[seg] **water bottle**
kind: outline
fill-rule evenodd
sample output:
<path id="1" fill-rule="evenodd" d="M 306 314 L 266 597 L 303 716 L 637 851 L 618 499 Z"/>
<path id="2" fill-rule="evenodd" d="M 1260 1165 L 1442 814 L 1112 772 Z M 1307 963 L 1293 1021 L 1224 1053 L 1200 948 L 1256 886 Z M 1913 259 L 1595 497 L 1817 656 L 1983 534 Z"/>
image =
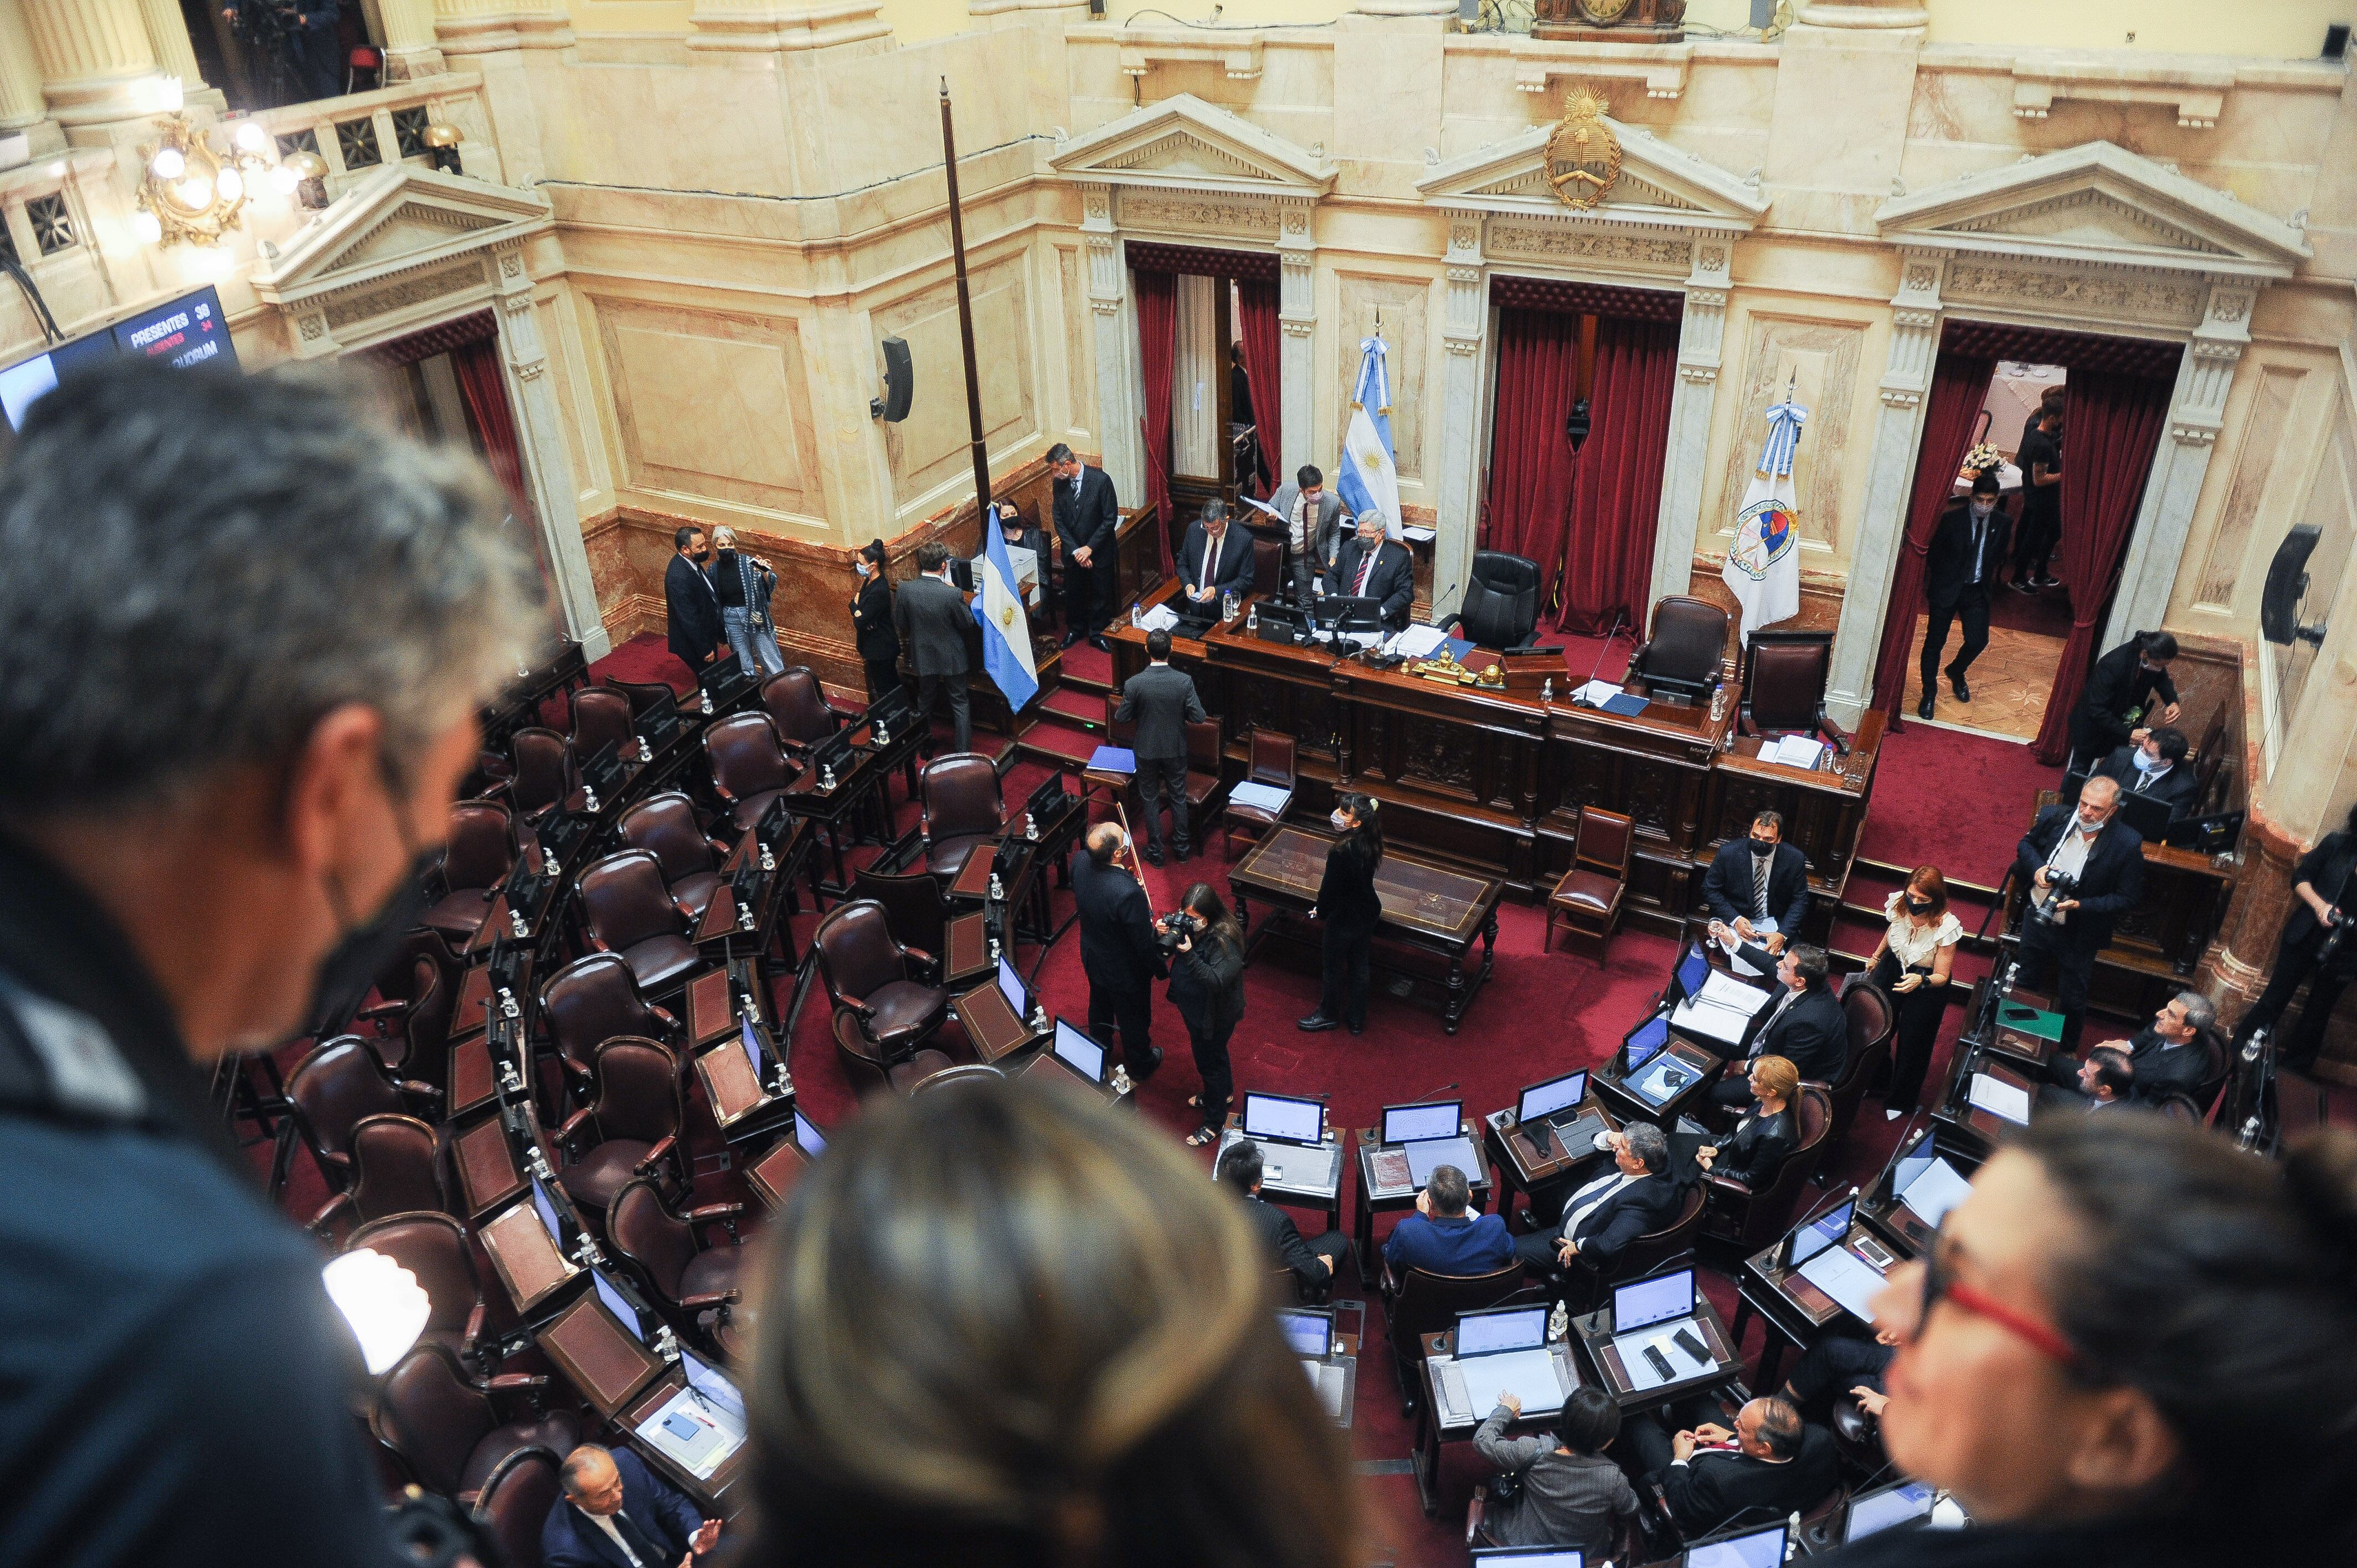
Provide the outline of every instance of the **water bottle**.
<path id="1" fill-rule="evenodd" d="M 1232 590 L 1223 591 L 1222 598 L 1222 621 L 1232 621 L 1236 615 L 1239 607 L 1236 594 Z"/>
<path id="2" fill-rule="evenodd" d="M 1138 603 L 1134 601 L 1129 609 L 1129 620 L 1133 628 L 1140 628 L 1142 621 L 1142 613 Z"/>
<path id="3" fill-rule="evenodd" d="M 699 688 L 699 703 L 701 714 L 709 717 L 715 711 L 714 704 L 709 688 Z"/>
<path id="4" fill-rule="evenodd" d="M 1712 722 L 1716 724 L 1725 718 L 1727 704 L 1727 694 L 1725 685 L 1721 682 L 1714 687 L 1710 714 Z"/>
<path id="5" fill-rule="evenodd" d="M 1027 842 L 1036 843 L 1039 837 L 1038 822 L 1036 816 L 1027 811 L 1025 819 L 1025 830 L 1024 836 Z"/>
<path id="6" fill-rule="evenodd" d="M 988 885 L 988 899 L 995 903 L 1003 901 L 1005 897 L 1001 878 L 994 869 L 990 875 Z"/>
<path id="7" fill-rule="evenodd" d="M 1544 703 L 1550 703 L 1554 701 L 1555 692 L 1555 683 L 1551 674 L 1544 682 L 1540 700 Z"/>
<path id="8" fill-rule="evenodd" d="M 1247 609 L 1245 628 L 1248 632 L 1255 632 L 1257 628 L 1257 609 L 1256 603 Z"/>

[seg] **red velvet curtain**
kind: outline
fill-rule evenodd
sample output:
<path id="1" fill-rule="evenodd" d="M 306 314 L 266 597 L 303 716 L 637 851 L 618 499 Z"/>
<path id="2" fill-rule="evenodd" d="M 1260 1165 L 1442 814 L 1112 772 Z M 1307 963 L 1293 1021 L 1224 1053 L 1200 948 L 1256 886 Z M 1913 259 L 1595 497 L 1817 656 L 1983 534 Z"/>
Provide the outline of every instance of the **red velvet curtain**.
<path id="1" fill-rule="evenodd" d="M 1176 274 L 1165 271 L 1134 272 L 1145 401 L 1141 423 L 1147 464 L 1148 499 L 1157 507 L 1157 538 L 1160 542 L 1161 564 L 1166 576 L 1172 568 L 1168 536 L 1174 510 L 1168 488 L 1176 322 Z"/>
<path id="2" fill-rule="evenodd" d="M 1678 323 L 1603 317 L 1598 318 L 1591 385 L 1592 433 L 1575 460 L 1566 543 L 1560 629 L 1583 635 L 1601 634 L 1619 618 L 1643 627 L 1651 600 L 1651 574 L 1677 356 Z"/>
<path id="3" fill-rule="evenodd" d="M 551 605 L 555 602 L 554 576 L 522 463 L 520 445 L 505 385 L 496 337 L 471 340 L 448 351 L 449 359 L 470 426 L 483 451 L 488 465 L 504 490 L 519 532 L 529 542 Z"/>
<path id="4" fill-rule="evenodd" d="M 1580 344 L 1580 317 L 1559 311 L 1507 307 L 1499 312 L 1499 355 L 1490 477 L 1486 499 L 1486 548 L 1524 556 L 1537 563 L 1545 590 L 1542 605 L 1554 604 L 1567 522 L 1574 462 L 1564 427 L 1576 396 Z"/>
<path id="5" fill-rule="evenodd" d="M 1266 467 L 1280 486 L 1290 478 L 1282 472 L 1279 285 L 1274 282 L 1243 280 L 1237 285 L 1241 307 L 1238 332 L 1252 392 L 1253 413 Z"/>
<path id="6" fill-rule="evenodd" d="M 1928 550 L 1941 510 L 1951 496 L 1961 459 L 1967 450 L 1995 370 L 1995 360 L 1944 348 L 1937 357 L 1926 405 L 1923 432 L 1907 509 L 1902 545 L 1896 562 L 1875 674 L 1874 704 L 1888 714 L 1889 730 L 1900 733 L 1909 673 L 1915 666 L 1916 616 L 1926 602 L 1923 585 Z"/>
<path id="7" fill-rule="evenodd" d="M 2040 761 L 2055 766 L 2065 759 L 2071 714 L 2080 698 L 2094 652 L 2096 636 L 2122 569 L 2126 548 L 2142 501 L 2172 392 L 2170 378 L 2079 371 L 2073 367 L 2068 377 L 2065 410 L 2066 454 L 2060 488 L 2063 526 L 2060 550 L 2061 575 L 2069 589 L 2073 622 L 2036 744 Z"/>

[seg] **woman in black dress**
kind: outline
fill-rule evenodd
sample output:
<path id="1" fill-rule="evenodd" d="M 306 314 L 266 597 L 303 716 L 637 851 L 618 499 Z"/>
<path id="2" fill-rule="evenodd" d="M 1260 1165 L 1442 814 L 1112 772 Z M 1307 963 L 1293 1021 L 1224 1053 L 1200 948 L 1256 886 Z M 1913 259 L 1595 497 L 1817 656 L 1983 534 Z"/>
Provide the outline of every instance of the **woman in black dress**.
<path id="1" fill-rule="evenodd" d="M 861 584 L 850 607 L 855 624 L 856 647 L 864 666 L 869 700 L 873 703 L 899 683 L 898 664 L 900 650 L 894 625 L 890 590 L 885 579 L 886 551 L 882 541 L 878 538 L 862 549 L 854 561 Z"/>
<path id="2" fill-rule="evenodd" d="M 1728 1140 L 1696 1150 L 1696 1161 L 1712 1175 L 1739 1179 L 1757 1194 L 1772 1182 L 1799 1141 L 1792 1103 L 1801 1083 L 1798 1069 L 1787 1058 L 1763 1055 L 1750 1065 L 1749 1086 L 1756 1104 Z"/>
<path id="3" fill-rule="evenodd" d="M 1244 1010 L 1244 944 L 1241 929 L 1214 889 L 1200 882 L 1188 888 L 1180 910 L 1199 922 L 1199 928 L 1180 939 L 1172 961 L 1168 995 L 1185 1021 L 1202 1090 L 1189 1103 L 1200 1115 L 1200 1126 L 1185 1142 L 1196 1148 L 1218 1142 L 1233 1091 L 1228 1045 Z"/>
<path id="4" fill-rule="evenodd" d="M 1369 991 L 1371 944 L 1383 911 L 1373 880 L 1383 852 L 1377 801 L 1365 794 L 1344 792 L 1330 818 L 1339 837 L 1329 851 L 1317 902 L 1309 916 L 1323 921 L 1323 994 L 1318 1010 L 1297 1023 L 1300 1029 L 1314 1032 L 1336 1028 L 1347 1022 L 1353 1036 L 1363 1032 Z"/>

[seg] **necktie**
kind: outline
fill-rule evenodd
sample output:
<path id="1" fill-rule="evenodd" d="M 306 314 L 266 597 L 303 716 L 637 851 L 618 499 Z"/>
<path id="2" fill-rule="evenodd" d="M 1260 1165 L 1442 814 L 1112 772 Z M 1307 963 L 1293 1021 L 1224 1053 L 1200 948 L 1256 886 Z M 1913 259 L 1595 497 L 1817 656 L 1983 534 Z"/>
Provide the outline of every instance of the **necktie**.
<path id="1" fill-rule="evenodd" d="M 1762 918 L 1769 917 L 1769 883 L 1773 856 L 1753 855 L 1756 914 Z"/>
<path id="2" fill-rule="evenodd" d="M 663 1555 L 643 1531 L 623 1512 L 618 1510 L 612 1517 L 618 1531 L 630 1553 L 649 1568 L 656 1568 L 663 1561 Z"/>
<path id="3" fill-rule="evenodd" d="M 1222 538 L 1215 536 L 1208 538 L 1202 572 L 1202 580 L 1199 586 L 1209 589 L 1218 582 L 1217 566 Z"/>
<path id="4" fill-rule="evenodd" d="M 1369 552 L 1363 559 L 1353 586 L 1353 596 L 1363 596 L 1372 571 L 1380 553 L 1380 544 L 1373 550 Z"/>
<path id="5" fill-rule="evenodd" d="M 1976 585 L 1983 580 L 1983 560 L 1986 533 L 1986 523 L 1985 519 L 1975 519 L 1974 530 L 1973 562 L 1970 585 Z"/>

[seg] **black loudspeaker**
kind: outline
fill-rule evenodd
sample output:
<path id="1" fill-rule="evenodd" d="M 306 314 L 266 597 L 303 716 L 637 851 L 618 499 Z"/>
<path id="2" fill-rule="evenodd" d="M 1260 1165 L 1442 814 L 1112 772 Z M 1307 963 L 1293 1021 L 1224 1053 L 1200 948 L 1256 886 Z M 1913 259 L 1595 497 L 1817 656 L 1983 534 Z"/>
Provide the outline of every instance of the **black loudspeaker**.
<path id="1" fill-rule="evenodd" d="M 2295 525 L 2280 544 L 2269 566 L 2263 593 L 2261 614 L 2263 637 L 2270 643 L 2288 646 L 2301 638 L 2319 646 L 2326 631 L 2322 622 L 2313 627 L 2301 625 L 2300 613 L 2310 582 L 2305 566 L 2319 540 L 2320 531 L 2312 524 Z"/>
<path id="2" fill-rule="evenodd" d="M 905 340 L 893 335 L 883 339 L 880 348 L 885 363 L 885 397 L 871 400 L 871 417 L 896 423 L 905 420 L 910 410 L 913 394 L 913 381 L 910 355 Z"/>
<path id="3" fill-rule="evenodd" d="M 2345 57 L 2351 33 L 2351 26 L 2344 24 L 2331 24 L 2327 27 L 2321 58 L 2328 59 L 2341 59 Z"/>

